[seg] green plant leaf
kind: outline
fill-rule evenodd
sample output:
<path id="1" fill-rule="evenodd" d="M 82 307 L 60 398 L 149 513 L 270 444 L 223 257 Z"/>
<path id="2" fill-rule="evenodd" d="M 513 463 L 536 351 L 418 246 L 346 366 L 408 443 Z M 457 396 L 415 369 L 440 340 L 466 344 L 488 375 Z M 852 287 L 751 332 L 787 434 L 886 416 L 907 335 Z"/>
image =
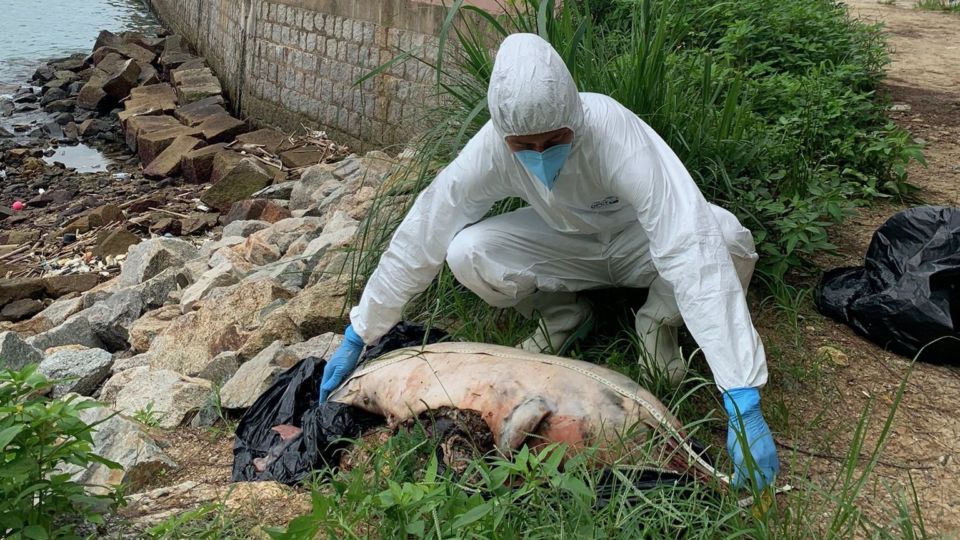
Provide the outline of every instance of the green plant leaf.
<path id="1" fill-rule="evenodd" d="M 21 424 L 22 425 L 16 425 L 3 429 L 0 433 L 0 449 L 4 449 L 20 432 L 22 432 L 25 426 Z"/>
<path id="2" fill-rule="evenodd" d="M 47 530 L 43 526 L 39 525 L 31 525 L 24 528 L 22 532 L 23 536 L 27 538 L 38 540 L 47 540 L 49 537 Z"/>
<path id="3" fill-rule="evenodd" d="M 454 520 L 452 527 L 455 529 L 460 529 L 481 519 L 488 515 L 492 510 L 492 506 L 486 502 L 465 512 Z"/>

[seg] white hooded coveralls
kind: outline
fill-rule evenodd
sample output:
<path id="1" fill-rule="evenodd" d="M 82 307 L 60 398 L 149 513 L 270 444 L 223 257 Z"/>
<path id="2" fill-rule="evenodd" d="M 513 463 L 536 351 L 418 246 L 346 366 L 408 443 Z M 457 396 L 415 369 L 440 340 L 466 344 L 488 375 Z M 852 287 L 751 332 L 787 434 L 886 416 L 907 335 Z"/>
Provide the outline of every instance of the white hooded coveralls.
<path id="1" fill-rule="evenodd" d="M 579 92 L 562 59 L 547 42 L 530 33 L 507 36 L 498 52 L 487 96 L 491 119 L 419 196 L 397 230 L 350 315 L 353 328 L 366 344 L 377 340 L 398 322 L 405 303 L 427 288 L 447 259 L 455 276 L 483 299 L 498 307 L 515 306 L 538 291 L 569 292 L 607 286 L 650 287 L 651 298 L 660 297 L 656 311 L 669 323 L 678 313 L 705 355 L 720 389 L 762 386 L 767 377 L 764 349 L 751 320 L 744 292 L 757 257 L 751 235 L 729 212 L 708 203 L 677 156 L 650 126 L 609 96 Z M 551 191 L 526 170 L 505 144 L 505 136 L 539 134 L 566 127 L 574 131 L 573 148 Z M 479 222 L 499 199 L 521 197 L 530 207 Z"/>

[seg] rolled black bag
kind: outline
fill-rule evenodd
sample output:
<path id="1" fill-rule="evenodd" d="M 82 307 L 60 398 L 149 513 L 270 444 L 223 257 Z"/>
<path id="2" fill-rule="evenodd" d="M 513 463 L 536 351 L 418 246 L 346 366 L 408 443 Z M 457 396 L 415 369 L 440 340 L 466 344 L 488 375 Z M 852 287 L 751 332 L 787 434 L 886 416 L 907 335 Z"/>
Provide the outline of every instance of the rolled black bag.
<path id="1" fill-rule="evenodd" d="M 243 415 L 236 430 L 232 474 L 232 481 L 260 481 L 271 480 L 290 485 L 297 484 L 317 471 L 329 470 L 337 465 L 339 452 L 349 445 L 349 440 L 358 437 L 370 429 L 383 424 L 384 419 L 352 406 L 329 401 L 322 405 L 318 405 L 319 389 L 326 360 L 308 356 L 280 375 Z M 441 341 L 448 335 L 440 329 L 427 329 L 420 325 L 399 323 L 385 336 L 366 349 L 361 363 L 396 349 Z"/>
<path id="2" fill-rule="evenodd" d="M 866 254 L 863 266 L 834 269 L 824 274 L 815 290 L 815 305 L 820 312 L 853 328 L 856 332 L 884 348 L 907 357 L 930 363 L 960 365 L 960 240 L 960 208 L 933 206 L 921 206 L 900 212 L 888 219 L 874 234 Z"/>

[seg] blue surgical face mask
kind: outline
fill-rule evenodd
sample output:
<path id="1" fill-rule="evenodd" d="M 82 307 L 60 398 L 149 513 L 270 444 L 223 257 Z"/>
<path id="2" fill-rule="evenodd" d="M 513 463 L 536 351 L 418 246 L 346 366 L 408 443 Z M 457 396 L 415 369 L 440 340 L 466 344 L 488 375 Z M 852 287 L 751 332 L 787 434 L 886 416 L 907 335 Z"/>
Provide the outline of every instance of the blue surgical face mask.
<path id="1" fill-rule="evenodd" d="M 547 149 L 543 152 L 538 152 L 531 150 L 526 150 L 515 152 L 515 154 L 528 171 L 536 177 L 550 190 L 552 190 L 558 175 L 569 155 L 571 151 L 572 144 L 558 144 Z"/>

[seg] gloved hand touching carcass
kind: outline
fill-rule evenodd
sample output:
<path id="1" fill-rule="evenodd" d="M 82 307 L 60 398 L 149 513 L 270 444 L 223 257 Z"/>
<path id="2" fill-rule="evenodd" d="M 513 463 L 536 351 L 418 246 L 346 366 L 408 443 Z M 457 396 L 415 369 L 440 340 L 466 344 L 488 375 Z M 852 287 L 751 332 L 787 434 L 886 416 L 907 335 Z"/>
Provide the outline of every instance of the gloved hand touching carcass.
<path id="1" fill-rule="evenodd" d="M 728 390 L 723 394 L 724 405 L 728 415 L 727 449 L 734 463 L 733 484 L 737 487 L 751 487 L 755 489 L 763 489 L 773 484 L 780 468 L 774 440 L 760 409 L 760 394 L 756 388 L 738 388 Z"/>
<path id="2" fill-rule="evenodd" d="M 331 392 L 337 388 L 355 369 L 364 346 L 364 342 L 353 330 L 352 325 L 348 325 L 345 331 L 343 341 L 325 365 L 319 393 L 319 403 L 325 403 Z"/>

